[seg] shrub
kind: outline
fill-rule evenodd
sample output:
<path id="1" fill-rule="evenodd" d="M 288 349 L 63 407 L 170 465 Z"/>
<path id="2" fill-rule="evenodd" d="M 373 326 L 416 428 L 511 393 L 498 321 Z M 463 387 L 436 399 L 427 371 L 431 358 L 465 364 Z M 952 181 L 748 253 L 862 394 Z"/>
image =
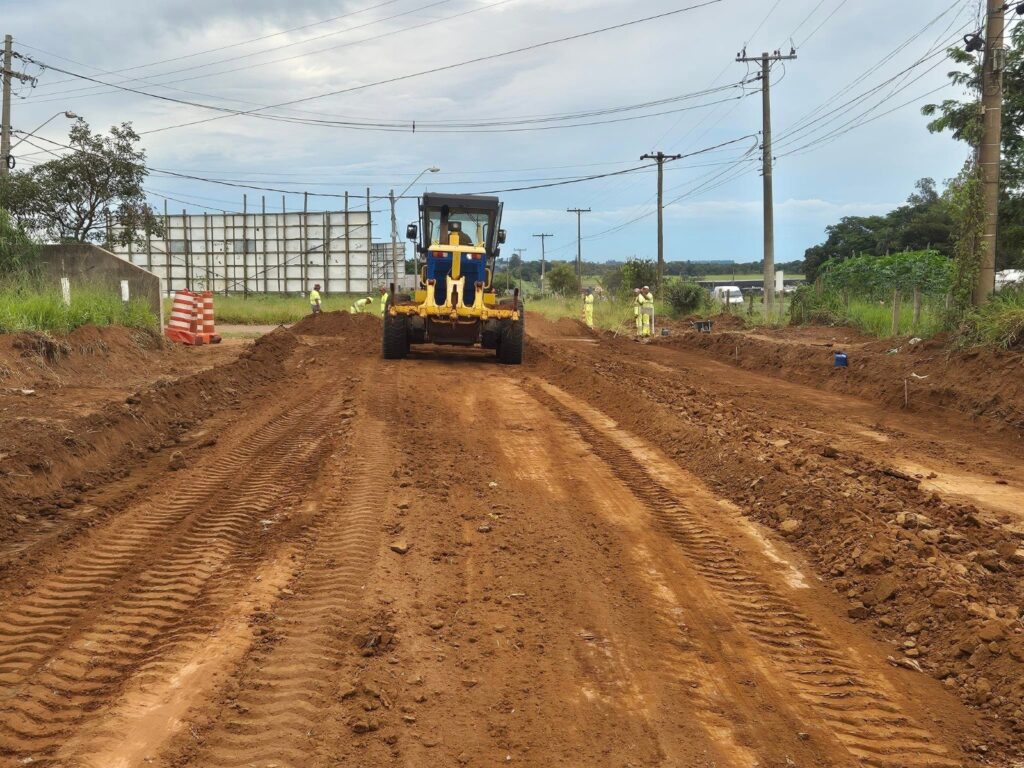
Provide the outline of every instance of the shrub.
<path id="1" fill-rule="evenodd" d="M 10 276 L 27 270 L 33 266 L 38 255 L 38 246 L 14 222 L 8 213 L 0 207 L 0 277 Z"/>
<path id="2" fill-rule="evenodd" d="M 700 312 L 708 305 L 709 297 L 707 292 L 695 282 L 684 280 L 674 280 L 667 283 L 665 291 L 665 299 L 676 314 L 689 314 Z"/>

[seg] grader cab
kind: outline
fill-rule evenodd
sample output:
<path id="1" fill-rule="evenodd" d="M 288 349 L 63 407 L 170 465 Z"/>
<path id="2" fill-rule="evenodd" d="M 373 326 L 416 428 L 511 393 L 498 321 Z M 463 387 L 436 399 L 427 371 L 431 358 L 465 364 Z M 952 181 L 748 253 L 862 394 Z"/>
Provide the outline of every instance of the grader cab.
<path id="1" fill-rule="evenodd" d="M 518 365 L 522 362 L 524 339 L 524 312 L 517 289 L 511 296 L 499 298 L 492 284 L 495 261 L 505 240 L 505 232 L 500 228 L 502 207 L 497 197 L 425 193 L 419 201 L 419 222 L 408 226 L 407 237 L 415 243 L 418 288 L 411 295 L 397 295 L 392 287 L 385 312 L 383 334 L 383 356 L 390 359 L 405 358 L 413 344 L 476 346 L 495 350 L 498 363 Z"/>

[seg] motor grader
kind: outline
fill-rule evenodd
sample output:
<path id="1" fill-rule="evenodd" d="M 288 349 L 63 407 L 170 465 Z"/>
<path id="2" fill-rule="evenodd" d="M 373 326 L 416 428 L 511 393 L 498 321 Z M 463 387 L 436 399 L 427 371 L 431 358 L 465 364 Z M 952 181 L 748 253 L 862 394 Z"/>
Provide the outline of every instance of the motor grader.
<path id="1" fill-rule="evenodd" d="M 524 312 L 517 288 L 511 296 L 499 297 L 493 285 L 494 265 L 507 236 L 501 226 L 502 205 L 496 196 L 425 193 L 419 200 L 419 222 L 408 225 L 406 237 L 415 243 L 418 287 L 412 294 L 401 295 L 391 286 L 384 315 L 382 355 L 389 359 L 405 358 L 413 344 L 455 345 L 495 350 L 498 363 L 516 365 L 522 363 L 524 340 Z"/>

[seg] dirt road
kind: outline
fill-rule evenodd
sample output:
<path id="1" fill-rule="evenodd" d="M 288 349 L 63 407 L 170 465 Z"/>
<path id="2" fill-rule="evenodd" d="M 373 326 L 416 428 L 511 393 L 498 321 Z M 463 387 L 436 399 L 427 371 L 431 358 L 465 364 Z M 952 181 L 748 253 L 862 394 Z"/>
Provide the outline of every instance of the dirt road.
<path id="1" fill-rule="evenodd" d="M 574 325 L 532 321 L 527 365 L 503 369 L 482 353 L 420 352 L 400 363 L 379 359 L 376 320 L 323 317 L 321 327 L 274 332 L 234 362 L 157 389 L 77 426 L 96 429 L 87 447 L 39 437 L 7 479 L 12 504 L 48 481 L 62 502 L 42 527 L 30 519 L 0 547 L 0 764 L 46 766 L 545 766 L 913 766 L 1010 765 L 1021 743 L 1015 730 L 1014 629 L 1004 614 L 1017 598 L 1020 566 L 1009 557 L 991 571 L 974 561 L 1018 521 L 980 496 L 970 525 L 959 519 L 964 500 L 913 480 L 906 468 L 953 463 L 954 436 L 848 399 L 815 402 L 813 391 L 749 374 L 715 382 L 719 363 L 686 352 L 591 337 Z M 984 636 L 992 662 L 970 668 L 959 649 L 958 625 L 1004 628 Z M 30 454 L 59 447 L 75 455 L 49 470 Z M 825 430 L 834 408 L 865 409 L 838 429 Z M 962 599 L 938 607 L 929 602 L 949 578 Z M 186 398 L 203 405 L 188 419 L 167 404 Z M 956 611 L 976 602 L 985 614 L 954 621 Z M 1010 444 L 997 458 L 1008 467 L 1018 460 Z"/>

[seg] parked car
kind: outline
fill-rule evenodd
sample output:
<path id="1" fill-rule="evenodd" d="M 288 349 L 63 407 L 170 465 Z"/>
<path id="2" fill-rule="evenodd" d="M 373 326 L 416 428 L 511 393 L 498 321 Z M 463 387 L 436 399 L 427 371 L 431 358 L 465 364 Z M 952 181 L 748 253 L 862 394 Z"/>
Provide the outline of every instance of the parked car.
<path id="1" fill-rule="evenodd" d="M 742 305 L 744 299 L 742 291 L 737 286 L 718 286 L 713 289 L 712 294 L 713 299 L 723 304 L 736 305 Z"/>

